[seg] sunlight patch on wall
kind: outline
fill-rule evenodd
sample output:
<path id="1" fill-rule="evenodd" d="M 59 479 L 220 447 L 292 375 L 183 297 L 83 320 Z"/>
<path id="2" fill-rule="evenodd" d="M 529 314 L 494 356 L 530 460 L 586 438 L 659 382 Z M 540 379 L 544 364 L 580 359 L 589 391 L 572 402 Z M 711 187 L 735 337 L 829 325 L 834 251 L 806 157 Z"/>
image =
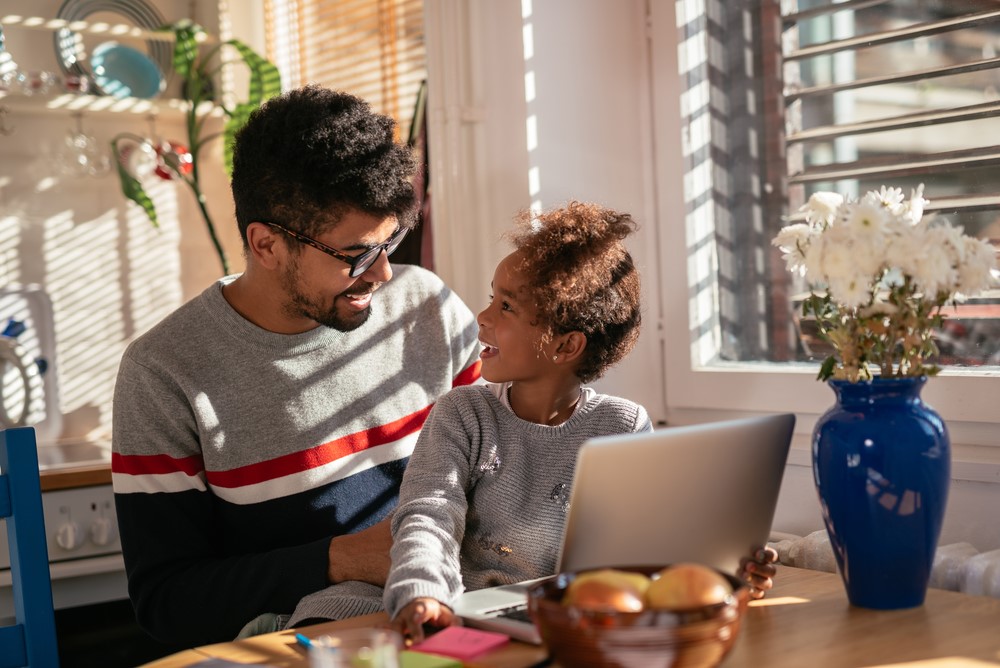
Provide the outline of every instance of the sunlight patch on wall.
<path id="1" fill-rule="evenodd" d="M 537 95 L 535 71 L 530 68 L 530 62 L 535 53 L 533 25 L 530 21 L 532 14 L 532 0 L 522 0 L 522 18 L 524 22 L 522 32 L 524 60 L 526 73 L 524 79 L 525 95 L 528 111 L 526 122 L 527 146 L 529 165 L 528 177 L 530 202 L 530 210 L 536 214 L 542 211 L 542 203 L 539 195 L 541 188 L 541 180 L 540 169 L 537 163 L 538 136 L 538 117 L 533 108 Z"/>
<path id="2" fill-rule="evenodd" d="M 105 404 L 113 383 L 122 348 L 114 344 L 121 340 L 121 288 L 119 282 L 119 257 L 117 251 L 118 227 L 114 210 L 104 211 L 91 220 L 76 220 L 77 213 L 68 209 L 46 218 L 43 225 L 42 256 L 45 260 L 45 284 L 57 315 L 55 330 L 61 406 L 65 421 L 74 423 L 73 433 L 84 438 L 106 438 L 110 428 L 108 408 Z"/>
<path id="3" fill-rule="evenodd" d="M 181 304 L 183 299 L 181 284 L 176 278 L 181 272 L 180 252 L 181 236 L 179 218 L 178 198 L 187 194 L 178 192 L 178 185 L 158 179 L 147 184 L 147 190 L 156 205 L 160 226 L 153 227 L 141 209 L 130 206 L 125 221 L 125 235 L 119 252 L 126 260 L 123 270 L 123 284 L 127 286 L 125 307 L 128 317 L 124 325 L 124 337 L 130 339 L 146 331 Z"/>
<path id="4" fill-rule="evenodd" d="M 0 220 L 0 285 L 6 285 L 19 282 L 21 274 L 21 262 L 18 247 L 20 236 L 20 227 L 16 218 L 9 216 L 2 216 Z"/>

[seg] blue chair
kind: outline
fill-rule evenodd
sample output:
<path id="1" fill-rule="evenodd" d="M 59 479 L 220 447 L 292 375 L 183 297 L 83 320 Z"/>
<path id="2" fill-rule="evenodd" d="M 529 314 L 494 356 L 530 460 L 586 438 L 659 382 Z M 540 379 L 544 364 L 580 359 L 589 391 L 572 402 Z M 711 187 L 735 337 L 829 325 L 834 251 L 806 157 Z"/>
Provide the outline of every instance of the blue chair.
<path id="1" fill-rule="evenodd" d="M 0 430 L 0 518 L 5 519 L 10 555 L 15 624 L 0 627 L 0 668 L 30 667 L 45 668 L 58 666 L 58 653 L 40 485 L 39 469 L 34 430 L 31 426 Z"/>

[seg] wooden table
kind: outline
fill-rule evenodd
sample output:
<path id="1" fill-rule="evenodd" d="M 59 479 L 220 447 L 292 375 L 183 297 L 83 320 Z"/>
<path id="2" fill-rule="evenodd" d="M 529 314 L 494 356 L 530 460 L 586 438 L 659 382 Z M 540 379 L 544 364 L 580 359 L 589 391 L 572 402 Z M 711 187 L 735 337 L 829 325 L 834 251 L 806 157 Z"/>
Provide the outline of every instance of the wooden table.
<path id="1" fill-rule="evenodd" d="M 1000 665 L 1000 599 L 929 589 L 924 606 L 899 611 L 875 611 L 849 606 L 839 575 L 780 566 L 773 591 L 764 600 L 752 602 L 733 650 L 723 663 L 723 668 L 837 668 L 891 666 L 898 668 L 975 668 Z M 151 668 L 186 668 L 208 658 L 223 658 L 242 663 L 309 668 L 307 656 L 294 640 L 294 632 L 285 631 L 234 642 L 206 646 L 176 654 L 147 665 Z M 491 668 L 526 668 L 545 658 L 545 649 L 512 641 L 507 647 L 484 657 L 474 665 Z M 384 613 L 298 629 L 307 636 L 314 637 L 343 630 L 375 626 L 386 622 Z"/>

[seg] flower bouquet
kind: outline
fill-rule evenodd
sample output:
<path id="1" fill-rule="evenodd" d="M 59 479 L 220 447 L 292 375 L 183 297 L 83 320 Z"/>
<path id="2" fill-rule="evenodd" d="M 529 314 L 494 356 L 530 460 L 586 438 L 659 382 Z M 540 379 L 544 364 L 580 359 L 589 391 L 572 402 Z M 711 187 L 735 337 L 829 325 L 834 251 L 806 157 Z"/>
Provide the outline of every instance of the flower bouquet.
<path id="1" fill-rule="evenodd" d="M 938 352 L 933 333 L 944 321 L 943 307 L 974 295 L 996 283 L 996 252 L 988 242 L 962 234 L 964 230 L 922 215 L 926 204 L 922 185 L 906 200 L 901 189 L 883 187 L 854 201 L 832 192 L 816 192 L 802 208 L 807 222 L 785 226 L 771 242 L 783 251 L 788 270 L 804 277 L 811 292 L 802 305 L 803 315 L 815 317 L 821 335 L 835 350 L 822 364 L 818 379 L 871 380 L 874 366 L 882 378 L 931 376 L 940 370 L 932 361 Z"/>

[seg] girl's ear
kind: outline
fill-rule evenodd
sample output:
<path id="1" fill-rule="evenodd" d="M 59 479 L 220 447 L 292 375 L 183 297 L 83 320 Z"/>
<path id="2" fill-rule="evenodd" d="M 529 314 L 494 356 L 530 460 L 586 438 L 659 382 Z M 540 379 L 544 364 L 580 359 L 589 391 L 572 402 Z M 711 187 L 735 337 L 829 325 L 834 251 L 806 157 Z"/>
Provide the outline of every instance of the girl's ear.
<path id="1" fill-rule="evenodd" d="M 554 362 L 559 363 L 573 362 L 579 359 L 582 355 L 585 349 L 587 342 L 586 336 L 582 332 L 574 331 L 559 336 L 553 341 L 555 350 L 552 358 Z"/>
<path id="2" fill-rule="evenodd" d="M 267 225 L 257 222 L 253 222 L 247 228 L 247 242 L 249 255 L 260 265 L 268 269 L 274 269 L 280 264 L 278 255 L 283 256 L 287 254 L 287 249 L 277 241 L 278 234 L 274 229 Z"/>

